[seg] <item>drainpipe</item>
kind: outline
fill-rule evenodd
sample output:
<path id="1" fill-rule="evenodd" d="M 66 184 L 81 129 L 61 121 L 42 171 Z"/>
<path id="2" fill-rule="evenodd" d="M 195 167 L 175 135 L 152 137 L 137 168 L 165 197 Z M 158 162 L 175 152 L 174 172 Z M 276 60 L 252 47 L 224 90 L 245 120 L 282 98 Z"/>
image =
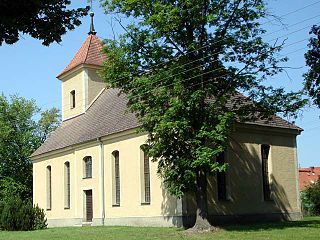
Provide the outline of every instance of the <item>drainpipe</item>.
<path id="1" fill-rule="evenodd" d="M 104 177 L 104 146 L 102 140 L 101 142 L 101 138 L 97 138 L 98 143 L 99 141 L 100 153 L 100 159 L 101 173 L 100 171 L 101 185 L 100 184 L 101 189 L 100 189 L 101 194 L 102 218 L 102 225 L 106 224 L 105 223 L 105 194 Z"/>

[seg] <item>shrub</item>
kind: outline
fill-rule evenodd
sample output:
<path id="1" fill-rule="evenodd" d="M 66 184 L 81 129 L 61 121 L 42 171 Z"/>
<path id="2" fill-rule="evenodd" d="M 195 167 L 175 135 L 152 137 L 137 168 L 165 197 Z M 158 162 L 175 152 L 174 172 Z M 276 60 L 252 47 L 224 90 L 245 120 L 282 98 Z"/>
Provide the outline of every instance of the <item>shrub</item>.
<path id="1" fill-rule="evenodd" d="M 4 206 L 4 202 L 2 201 L 0 201 L 0 230 L 3 229 L 2 224 L 1 216 L 3 211 Z"/>
<path id="2" fill-rule="evenodd" d="M 44 210 L 42 209 L 37 205 L 33 208 L 34 212 L 34 224 L 33 228 L 34 230 L 38 230 L 47 228 L 47 220 L 45 216 Z"/>
<path id="3" fill-rule="evenodd" d="M 19 211 L 22 206 L 22 201 L 20 198 L 16 197 L 8 197 L 4 203 L 4 204 L 1 215 L 1 225 L 4 230 L 9 230 L 11 231 L 16 230 L 20 230 L 18 224 L 19 219 L 20 211 Z"/>
<path id="4" fill-rule="evenodd" d="M 32 230 L 34 229 L 34 212 L 31 201 L 30 200 L 24 203 L 22 202 L 20 206 L 20 208 L 17 214 L 17 229 L 25 231 Z"/>
<path id="5" fill-rule="evenodd" d="M 320 215 L 320 178 L 317 182 L 306 187 L 306 189 L 302 192 L 301 197 L 302 195 L 302 204 L 305 211 L 310 215 Z"/>
<path id="6" fill-rule="evenodd" d="M 44 211 L 37 206 L 33 207 L 30 200 L 22 201 L 19 197 L 15 196 L 11 196 L 6 199 L 6 202 L 2 202 L 0 205 L 2 205 L 2 210 L 0 213 L 0 225 L 3 230 L 7 230 L 12 231 L 20 230 L 25 231 L 39 229 L 43 229 L 47 227 Z"/>

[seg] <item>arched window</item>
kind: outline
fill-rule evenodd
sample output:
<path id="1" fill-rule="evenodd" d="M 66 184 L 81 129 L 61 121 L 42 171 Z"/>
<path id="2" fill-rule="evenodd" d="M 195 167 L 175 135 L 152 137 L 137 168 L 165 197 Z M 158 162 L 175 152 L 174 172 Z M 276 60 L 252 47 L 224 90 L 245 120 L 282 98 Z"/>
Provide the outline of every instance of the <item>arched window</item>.
<path id="1" fill-rule="evenodd" d="M 119 155 L 119 151 L 113 151 L 112 154 L 113 175 L 113 205 L 116 206 L 120 206 L 120 174 Z"/>
<path id="2" fill-rule="evenodd" d="M 92 178 L 92 158 L 91 156 L 87 156 L 83 159 L 84 163 L 84 178 Z"/>
<path id="3" fill-rule="evenodd" d="M 150 161 L 149 157 L 144 149 L 145 145 L 142 145 L 140 148 L 140 156 L 141 162 L 140 160 L 141 184 L 141 199 L 143 204 L 150 204 L 151 200 L 150 183 Z"/>
<path id="4" fill-rule="evenodd" d="M 69 209 L 70 207 L 70 164 L 69 162 L 65 162 L 64 167 L 64 193 L 65 205 L 65 209 Z"/>
<path id="5" fill-rule="evenodd" d="M 51 177 L 52 179 L 51 172 L 51 166 L 47 166 L 46 171 L 46 180 L 47 190 L 46 188 L 47 192 L 47 210 L 51 210 L 52 206 L 52 181 Z"/>
<path id="6" fill-rule="evenodd" d="M 71 109 L 75 108 L 76 104 L 76 95 L 75 90 L 72 90 L 70 93 L 70 107 Z"/>
<path id="7" fill-rule="evenodd" d="M 262 168 L 262 172 L 263 188 L 264 200 L 266 201 L 271 200 L 271 192 L 269 178 L 269 158 L 270 146 L 268 145 L 263 144 L 262 146 L 261 144 L 261 152 Z"/>

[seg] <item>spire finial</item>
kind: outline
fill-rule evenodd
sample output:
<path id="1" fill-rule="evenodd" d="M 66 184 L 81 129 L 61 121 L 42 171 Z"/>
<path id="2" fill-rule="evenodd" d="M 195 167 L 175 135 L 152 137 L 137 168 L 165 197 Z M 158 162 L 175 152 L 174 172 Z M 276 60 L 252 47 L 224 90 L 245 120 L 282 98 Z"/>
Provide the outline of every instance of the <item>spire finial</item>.
<path id="1" fill-rule="evenodd" d="M 90 7 L 91 11 L 90 14 L 91 19 L 90 30 L 88 34 L 91 35 L 95 35 L 96 33 L 94 26 L 94 14 L 92 6 L 92 0 L 90 1 L 91 5 Z"/>

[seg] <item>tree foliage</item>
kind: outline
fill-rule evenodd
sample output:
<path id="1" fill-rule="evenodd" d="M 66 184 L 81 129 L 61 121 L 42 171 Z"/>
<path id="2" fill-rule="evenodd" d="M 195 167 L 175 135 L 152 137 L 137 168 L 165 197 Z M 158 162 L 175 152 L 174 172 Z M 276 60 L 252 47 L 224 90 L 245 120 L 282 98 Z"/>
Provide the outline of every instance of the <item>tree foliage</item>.
<path id="1" fill-rule="evenodd" d="M 302 203 L 305 210 L 311 215 L 320 215 L 320 178 L 318 181 L 313 184 L 311 184 L 308 186 L 306 188 L 302 193 Z"/>
<path id="2" fill-rule="evenodd" d="M 33 152 L 41 145 L 48 135 L 50 131 L 57 127 L 60 117 L 57 109 L 52 109 L 47 111 L 41 112 L 39 108 L 35 105 L 34 101 L 29 100 L 16 96 L 12 96 L 8 98 L 0 94 L 0 175 L 2 179 L 1 189 L 7 191 L 14 191 L 19 188 L 21 191 L 21 185 L 26 186 L 28 195 L 28 197 L 32 197 L 32 165 L 30 157 Z M 35 119 L 40 112 L 40 118 L 38 122 Z M 27 197 L 23 195 L 22 197 Z"/>
<path id="3" fill-rule="evenodd" d="M 6 202 L 8 202 L 8 199 L 14 196 L 18 197 L 22 199 L 26 199 L 30 198 L 30 187 L 28 187 L 23 183 L 18 182 L 14 180 L 10 177 L 2 177 L 4 178 L 0 179 L 0 197 L 1 201 Z"/>
<path id="4" fill-rule="evenodd" d="M 0 45 L 4 42 L 8 44 L 12 44 L 16 42 L 21 38 L 21 34 L 29 34 L 31 37 L 42 40 L 43 45 L 48 45 L 54 42 L 61 42 L 61 36 L 69 30 L 73 30 L 77 26 L 81 25 L 80 17 L 87 15 L 88 8 L 68 9 L 71 1 L 67 0 L 17 0 L 13 1 L 7 0 L 2 0 L 0 3 Z"/>
<path id="5" fill-rule="evenodd" d="M 196 192 L 197 197 L 198 215 L 203 219 L 207 219 L 206 196 L 206 176 L 216 171 L 221 171 L 226 167 L 215 162 L 215 157 L 225 150 L 229 134 L 233 131 L 236 122 L 253 120 L 259 117 L 267 117 L 279 112 L 289 116 L 304 104 L 300 99 L 300 93 L 286 93 L 284 89 L 268 86 L 266 79 L 284 70 L 279 65 L 288 59 L 277 56 L 284 44 L 269 43 L 264 41 L 261 36 L 265 31 L 261 25 L 261 19 L 267 16 L 264 0 L 178 0 L 172 1 L 152 0 L 111 0 L 102 2 L 108 13 L 116 13 L 135 18 L 135 22 L 125 28 L 126 32 L 118 40 L 107 40 L 105 49 L 108 59 L 104 66 L 104 78 L 111 87 L 120 88 L 128 97 L 130 110 L 136 114 L 141 125 L 141 130 L 149 134 L 147 153 L 158 163 L 158 172 L 162 177 L 169 192 L 179 197 L 188 192 Z"/>
<path id="6" fill-rule="evenodd" d="M 317 106 L 320 107 L 320 26 L 318 26 L 314 25 L 311 29 L 310 34 L 314 35 L 310 38 L 308 46 L 310 48 L 305 55 L 306 63 L 306 64 L 309 68 L 309 70 L 305 75 L 304 73 L 305 80 L 304 84 L 307 91 L 308 91 L 309 95 Z"/>

